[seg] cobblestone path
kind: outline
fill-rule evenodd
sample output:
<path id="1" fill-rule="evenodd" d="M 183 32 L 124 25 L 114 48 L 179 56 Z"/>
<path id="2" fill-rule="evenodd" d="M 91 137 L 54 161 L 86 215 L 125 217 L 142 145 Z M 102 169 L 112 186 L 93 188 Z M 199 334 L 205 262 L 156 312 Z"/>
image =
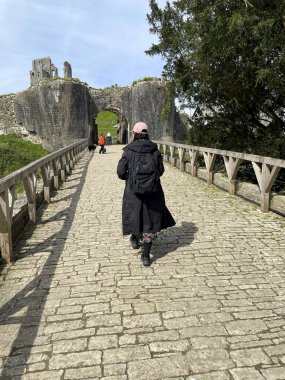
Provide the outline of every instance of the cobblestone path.
<path id="1" fill-rule="evenodd" d="M 106 155 L 87 155 L 80 161 L 64 186 L 52 199 L 52 204 L 40 208 L 37 227 L 28 226 L 15 248 L 18 259 L 6 272 L 0 288 L 0 355 L 1 379 L 36 379 L 170 380 L 280 380 L 285 379 L 285 243 L 284 235 L 285 219 L 271 213 L 263 215 L 256 206 L 222 191 L 167 165 L 163 180 L 167 204 L 177 222 L 176 226 L 162 233 L 154 244 L 152 265 L 148 269 L 141 266 L 138 252 L 130 249 L 128 238 L 121 235 L 121 200 L 125 183 L 116 177 L 116 166 L 121 154 L 121 146 L 110 146 Z"/>

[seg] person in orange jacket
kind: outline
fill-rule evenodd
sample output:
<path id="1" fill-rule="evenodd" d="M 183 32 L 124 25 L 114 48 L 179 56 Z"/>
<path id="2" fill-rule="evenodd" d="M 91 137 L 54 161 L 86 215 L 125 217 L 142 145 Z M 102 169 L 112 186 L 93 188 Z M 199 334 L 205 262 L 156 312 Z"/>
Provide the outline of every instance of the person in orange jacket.
<path id="1" fill-rule="evenodd" d="M 105 133 L 101 133 L 99 137 L 98 142 L 100 146 L 99 154 L 104 153 L 106 153 L 106 149 L 104 148 L 106 144 L 106 140 L 104 134 Z"/>

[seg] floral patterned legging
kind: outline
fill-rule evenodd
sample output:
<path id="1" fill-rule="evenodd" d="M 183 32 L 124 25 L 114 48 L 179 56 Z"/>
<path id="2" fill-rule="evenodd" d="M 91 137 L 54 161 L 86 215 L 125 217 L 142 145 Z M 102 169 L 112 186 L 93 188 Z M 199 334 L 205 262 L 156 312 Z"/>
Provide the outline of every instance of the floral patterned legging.
<path id="1" fill-rule="evenodd" d="M 140 242 L 143 243 L 152 243 L 157 237 L 157 233 L 140 233 L 137 237 Z"/>

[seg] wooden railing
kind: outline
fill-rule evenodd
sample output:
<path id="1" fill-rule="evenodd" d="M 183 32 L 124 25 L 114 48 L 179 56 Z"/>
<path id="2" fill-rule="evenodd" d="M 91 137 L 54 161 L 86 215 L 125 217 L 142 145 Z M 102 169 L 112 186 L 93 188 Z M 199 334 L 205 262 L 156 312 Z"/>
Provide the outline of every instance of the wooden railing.
<path id="1" fill-rule="evenodd" d="M 260 203 L 262 212 L 268 212 L 270 207 L 270 195 L 272 187 L 279 173 L 281 168 L 285 168 L 285 160 L 249 154 L 216 149 L 167 142 L 163 141 L 154 141 L 158 144 L 159 150 L 162 145 L 164 156 L 166 156 L 167 147 L 169 148 L 170 156 L 170 162 L 172 165 L 176 165 L 176 151 L 178 151 L 179 165 L 181 171 L 185 171 L 185 156 L 187 152 L 190 159 L 190 173 L 196 177 L 198 168 L 198 156 L 202 155 L 204 158 L 207 176 L 207 184 L 213 184 L 214 178 L 214 167 L 217 156 L 221 156 L 224 162 L 228 179 L 228 190 L 231 195 L 235 195 L 237 184 L 237 174 L 241 164 L 244 161 L 251 162 L 257 181 L 260 193 Z"/>
<path id="2" fill-rule="evenodd" d="M 23 182 L 28 208 L 29 218 L 34 224 L 36 221 L 36 206 L 37 192 L 36 187 L 38 176 L 40 175 L 43 183 L 44 201 L 50 203 L 51 185 L 56 190 L 60 188 L 60 183 L 66 180 L 66 176 L 70 173 L 76 163 L 83 154 L 88 144 L 88 140 L 85 139 L 45 156 L 1 179 L 0 180 L 0 241 L 1 255 L 6 262 L 11 262 L 13 258 L 12 240 L 13 209 L 16 196 L 16 184 Z"/>

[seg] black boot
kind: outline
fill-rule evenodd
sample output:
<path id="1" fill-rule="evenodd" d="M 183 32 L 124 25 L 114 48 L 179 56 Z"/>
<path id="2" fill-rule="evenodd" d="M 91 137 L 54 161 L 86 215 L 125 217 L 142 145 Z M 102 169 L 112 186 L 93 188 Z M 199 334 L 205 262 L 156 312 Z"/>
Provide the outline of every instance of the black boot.
<path id="1" fill-rule="evenodd" d="M 137 249 L 139 248 L 139 244 L 138 239 L 136 236 L 137 235 L 132 234 L 130 238 L 131 245 L 133 249 Z"/>
<path id="2" fill-rule="evenodd" d="M 152 244 L 152 242 L 148 243 L 144 243 L 143 246 L 143 251 L 141 255 L 141 259 L 143 264 L 143 266 L 150 266 L 151 264 L 150 256 L 150 252 Z"/>

